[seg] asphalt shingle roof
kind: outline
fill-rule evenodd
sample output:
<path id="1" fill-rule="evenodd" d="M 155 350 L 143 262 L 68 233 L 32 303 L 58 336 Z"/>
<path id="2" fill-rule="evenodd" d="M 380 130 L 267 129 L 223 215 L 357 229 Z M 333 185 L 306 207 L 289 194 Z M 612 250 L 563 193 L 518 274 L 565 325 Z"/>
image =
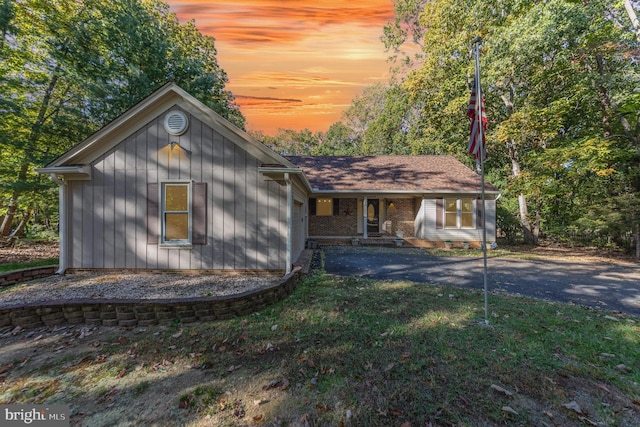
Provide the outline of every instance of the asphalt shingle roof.
<path id="1" fill-rule="evenodd" d="M 340 191 L 365 192 L 370 191 L 463 192 L 480 192 L 481 177 L 454 157 L 434 155 L 432 156 L 284 156 L 291 162 L 303 170 L 314 191 Z M 498 192 L 496 188 L 485 182 L 485 191 Z"/>

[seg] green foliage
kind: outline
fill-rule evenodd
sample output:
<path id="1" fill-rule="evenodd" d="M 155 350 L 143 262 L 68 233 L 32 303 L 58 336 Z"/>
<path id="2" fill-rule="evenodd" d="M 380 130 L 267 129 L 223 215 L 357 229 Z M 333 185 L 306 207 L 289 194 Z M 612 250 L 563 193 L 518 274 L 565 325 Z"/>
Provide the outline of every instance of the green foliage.
<path id="1" fill-rule="evenodd" d="M 36 175 L 33 169 L 43 166 L 131 107 L 168 81 L 174 81 L 213 109 L 240 127 L 244 127 L 244 120 L 226 87 L 227 76 L 217 63 L 214 39 L 200 34 L 192 21 L 181 25 L 165 3 L 159 0 L 116 0 L 108 2 L 96 0 L 29 0 L 13 2 L 5 0 L 0 7 L 0 29 L 4 33 L 0 50 L 0 111 L 4 117 L 0 124 L 0 213 L 4 218 L 0 231 L 5 236 L 23 219 L 50 210 L 58 198 L 49 191 L 54 185 L 47 178 Z"/>
<path id="2" fill-rule="evenodd" d="M 573 227 L 588 235 L 605 235 L 608 242 L 619 242 L 630 250 L 630 234 L 637 229 L 640 217 L 636 201 L 639 191 L 640 144 L 637 43 L 622 5 L 601 0 L 589 2 L 568 2 L 564 0 L 499 2 L 455 0 L 437 0 L 423 4 L 420 19 L 424 34 L 424 63 L 403 81 L 403 86 L 410 95 L 408 104 L 421 107 L 419 119 L 410 123 L 407 141 L 413 153 L 443 153 L 456 155 L 469 164 L 466 148 L 468 123 L 464 116 L 473 73 L 472 39 L 482 36 L 481 60 L 482 80 L 489 121 L 487 173 L 503 193 L 500 221 L 505 235 L 540 236 Z M 523 233 L 513 230 L 512 218 L 519 218 Z M 404 43 L 407 37 L 398 37 L 395 42 Z M 398 1 L 404 7 L 410 2 Z"/>

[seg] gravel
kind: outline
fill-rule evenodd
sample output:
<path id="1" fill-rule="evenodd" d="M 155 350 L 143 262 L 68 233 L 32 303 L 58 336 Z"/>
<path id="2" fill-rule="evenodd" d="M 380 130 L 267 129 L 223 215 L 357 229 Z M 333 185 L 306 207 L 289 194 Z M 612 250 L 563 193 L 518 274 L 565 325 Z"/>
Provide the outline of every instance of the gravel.
<path id="1" fill-rule="evenodd" d="M 77 299 L 163 299 L 228 296 L 268 287 L 277 283 L 282 278 L 276 274 L 250 275 L 209 274 L 153 273 L 107 273 L 87 272 L 64 275 L 56 275 L 19 284 L 0 290 L 0 308 L 30 303 Z"/>

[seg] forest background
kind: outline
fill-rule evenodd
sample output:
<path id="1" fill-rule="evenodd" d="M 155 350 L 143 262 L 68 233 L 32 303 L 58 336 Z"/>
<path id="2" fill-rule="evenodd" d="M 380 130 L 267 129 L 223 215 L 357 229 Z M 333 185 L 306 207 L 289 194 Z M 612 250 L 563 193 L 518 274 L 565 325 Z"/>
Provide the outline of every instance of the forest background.
<path id="1" fill-rule="evenodd" d="M 639 72 L 640 42 L 622 0 L 395 0 L 395 18 L 385 26 L 381 45 L 390 55 L 391 81 L 366 88 L 325 133 L 282 129 L 273 137 L 253 131 L 253 135 L 281 154 L 339 155 L 448 154 L 475 168 L 475 158 L 467 153 L 469 123 L 466 114 L 474 73 L 472 41 L 481 36 L 482 85 L 488 117 L 486 179 L 503 192 L 498 207 L 498 231 L 502 242 L 537 244 L 541 241 L 616 249 L 640 255 L 640 78 Z M 242 129 L 246 121 L 225 85 L 228 78 L 217 62 L 214 38 L 200 34 L 193 21 L 180 23 L 165 3 L 159 0 L 0 0 L 0 225 L 0 244 L 14 243 L 17 238 L 57 239 L 57 185 L 34 172 L 171 80 Z"/>

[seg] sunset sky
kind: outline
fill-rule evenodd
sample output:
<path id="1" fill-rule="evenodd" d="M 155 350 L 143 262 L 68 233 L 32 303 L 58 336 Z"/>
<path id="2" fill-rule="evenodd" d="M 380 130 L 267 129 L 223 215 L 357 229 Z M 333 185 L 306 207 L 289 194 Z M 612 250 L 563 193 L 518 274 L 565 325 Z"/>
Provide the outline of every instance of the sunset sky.
<path id="1" fill-rule="evenodd" d="M 278 128 L 301 130 L 307 128 L 313 131 L 326 131 L 331 124 L 339 120 L 342 112 L 365 87 L 389 79 L 387 56 L 380 38 L 383 26 L 394 17 L 392 0 L 325 0 L 321 1 L 277 0 L 248 0 L 228 1 L 206 0 L 166 0 L 181 22 L 193 19 L 201 32 L 215 37 L 219 63 L 229 76 L 227 88 L 233 92 L 247 121 L 247 130 L 262 130 L 267 135 L 274 135 Z"/>

